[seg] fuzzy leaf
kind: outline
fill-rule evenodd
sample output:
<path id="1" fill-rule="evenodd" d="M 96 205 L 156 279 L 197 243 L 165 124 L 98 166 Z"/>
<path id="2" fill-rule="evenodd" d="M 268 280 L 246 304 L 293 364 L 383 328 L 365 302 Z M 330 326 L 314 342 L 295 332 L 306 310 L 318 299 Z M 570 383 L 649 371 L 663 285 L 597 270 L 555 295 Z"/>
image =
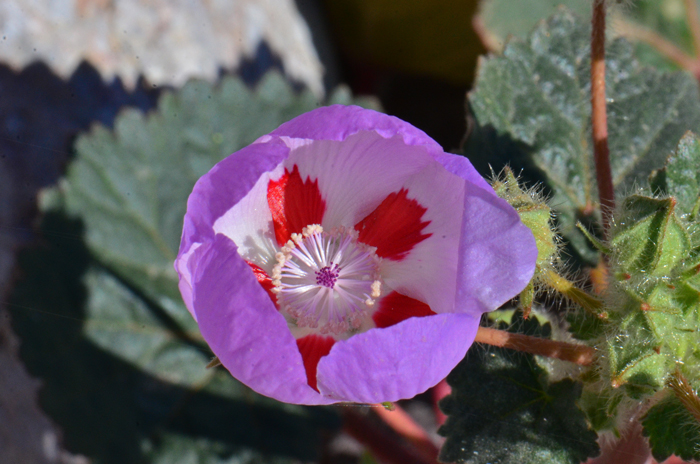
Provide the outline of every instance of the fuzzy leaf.
<path id="1" fill-rule="evenodd" d="M 654 457 L 660 462 L 668 458 L 672 453 L 686 460 L 700 460 L 700 424 L 675 396 L 669 396 L 651 408 L 646 414 L 642 421 L 645 435 L 648 436 Z"/>
<path id="2" fill-rule="evenodd" d="M 161 98 L 157 111 L 146 116 L 136 111 L 126 111 L 116 120 L 114 134 L 99 126 L 76 141 L 77 155 L 58 191 L 51 192 L 42 198 L 48 219 L 59 217 L 65 222 L 64 209 L 85 228 L 64 233 L 60 224 L 45 228 L 51 247 L 31 259 L 24 269 L 27 284 L 18 286 L 18 304 L 67 318 L 71 324 L 64 330 L 53 318 L 23 319 L 24 333 L 41 333 L 43 344 L 34 346 L 36 359 L 29 361 L 46 384 L 47 410 L 63 428 L 70 448 L 104 463 L 143 462 L 145 458 L 170 462 L 240 462 L 248 457 L 257 462 L 269 462 L 259 451 L 290 459 L 315 460 L 320 430 L 338 427 L 337 416 L 326 408 L 313 409 L 283 404 L 256 394 L 232 378 L 223 368 L 204 369 L 212 356 L 179 295 L 173 263 L 178 248 L 187 198 L 197 178 L 209 170 L 217 161 L 293 117 L 319 105 L 309 92 L 295 93 L 279 74 L 268 74 L 253 91 L 236 78 L 226 78 L 217 86 L 197 81 Z M 331 96 L 331 102 L 352 103 L 349 92 L 342 90 Z M 178 434 L 198 439 L 168 440 Z M 83 235 L 91 257 L 80 239 Z M 78 403 L 90 406 L 71 408 Z"/>
<path id="3" fill-rule="evenodd" d="M 635 45 L 635 55 L 646 65 L 651 65 L 660 69 L 673 70 L 681 69 L 679 62 L 671 58 L 658 43 L 660 38 L 673 45 L 690 59 L 694 53 L 693 39 L 688 22 L 688 13 L 682 0 L 637 0 L 633 2 L 628 2 L 622 7 L 617 7 L 612 4 L 608 9 L 608 34 L 625 37 Z M 479 13 L 477 19 L 479 26 L 476 30 L 488 48 L 495 51 L 500 51 L 509 35 L 514 35 L 523 39 L 535 27 L 536 23 L 554 13 L 559 4 L 589 20 L 591 13 L 591 2 L 578 0 L 521 0 L 514 2 L 507 0 L 481 0 Z"/>
<path id="4" fill-rule="evenodd" d="M 439 432 L 447 437 L 439 459 L 444 462 L 466 462 L 471 464 L 502 463 L 566 463 L 577 464 L 597 452 L 596 435 L 588 429 L 582 413 L 575 404 L 581 392 L 580 385 L 566 379 L 550 385 L 547 373 L 536 361 L 532 355 L 497 348 L 481 349 L 474 347 L 448 377 L 448 382 L 452 387 L 452 393 L 439 404 L 449 418 Z M 520 331 L 546 333 L 533 318 L 516 321 Z"/>
<path id="5" fill-rule="evenodd" d="M 465 146 L 465 152 L 478 166 L 490 162 L 499 167 L 507 153 L 515 156 L 510 162 L 516 167 L 536 168 L 530 174 L 540 175 L 552 191 L 551 205 L 556 205 L 561 233 L 582 257 L 595 263 L 595 254 L 575 226 L 578 219 L 589 223 L 598 198 L 592 162 L 590 116 L 589 74 L 590 26 L 570 13 L 560 11 L 532 33 L 527 40 L 512 39 L 501 56 L 487 58 L 481 62 L 476 83 L 468 99 L 478 124 L 471 140 Z M 665 156 L 672 151 L 685 130 L 700 128 L 700 101 L 696 81 L 685 73 L 664 73 L 641 67 L 632 55 L 632 47 L 621 39 L 609 43 L 606 54 L 609 138 L 614 185 L 618 194 L 625 192 L 648 177 L 651 171 L 662 166 Z"/>
<path id="6" fill-rule="evenodd" d="M 620 330 L 619 334 L 608 339 L 608 347 L 611 382 L 612 386 L 616 388 L 624 384 L 629 395 L 635 398 L 639 398 L 644 394 L 649 394 L 663 387 L 668 370 L 674 366 L 670 359 L 660 350 L 661 342 L 650 323 L 641 309 L 629 313 L 627 317 L 619 324 Z"/>
<path id="7" fill-rule="evenodd" d="M 690 240 L 684 226 L 675 215 L 676 203 L 673 199 L 659 199 L 637 195 L 633 195 L 623 199 L 620 211 L 615 216 L 616 225 L 611 232 L 611 246 L 615 250 L 616 260 L 620 267 L 632 275 L 643 273 L 656 276 L 669 275 L 674 267 L 687 256 L 690 248 Z"/>
<path id="8" fill-rule="evenodd" d="M 95 463 L 114 464 L 147 462 L 154 455 L 173 455 L 172 445 L 183 456 L 198 455 L 202 462 L 214 462 L 219 455 L 243 458 L 248 456 L 260 462 L 268 462 L 263 456 L 270 452 L 287 462 L 316 459 L 319 431 L 338 428 L 338 417 L 328 408 L 309 408 L 282 404 L 254 393 L 234 379 L 222 368 L 205 370 L 204 366 L 212 353 L 185 338 L 159 308 L 149 305 L 110 272 L 92 262 L 84 243 L 80 223 L 61 214 L 49 213 L 44 218 L 42 226 L 43 246 L 20 254 L 21 277 L 11 296 L 12 308 L 23 308 L 13 314 L 14 328 L 23 341 L 22 357 L 30 372 L 42 380 L 42 407 L 61 428 L 64 442 L 74 452 L 87 456 Z M 196 437 L 196 446 L 184 438 L 178 446 L 159 438 L 170 434 Z M 167 462 L 193 462 L 184 460 Z"/>
<path id="9" fill-rule="evenodd" d="M 674 197 L 677 201 L 679 210 L 683 213 L 689 215 L 689 219 L 696 219 L 700 206 L 700 140 L 693 132 L 687 132 L 680 141 L 676 149 L 667 160 L 665 168 L 654 173 L 650 181 L 652 188 Z"/>

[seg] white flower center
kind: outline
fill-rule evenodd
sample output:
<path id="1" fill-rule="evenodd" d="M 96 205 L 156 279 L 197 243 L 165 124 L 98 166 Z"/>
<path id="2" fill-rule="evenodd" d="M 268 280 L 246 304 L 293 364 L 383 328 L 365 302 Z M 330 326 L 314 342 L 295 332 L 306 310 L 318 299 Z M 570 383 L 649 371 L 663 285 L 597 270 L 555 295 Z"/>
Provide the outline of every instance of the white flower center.
<path id="1" fill-rule="evenodd" d="M 296 324 L 301 327 L 320 328 L 321 333 L 339 334 L 360 326 L 367 313 L 367 307 L 372 306 L 381 293 L 378 269 L 380 258 L 376 257 L 375 249 L 357 241 L 357 233 L 354 229 L 340 228 L 327 232 L 318 224 L 305 227 L 301 234 L 292 234 L 292 238 L 276 256 L 277 264 L 273 269 L 271 277 L 280 308 L 296 320 Z"/>

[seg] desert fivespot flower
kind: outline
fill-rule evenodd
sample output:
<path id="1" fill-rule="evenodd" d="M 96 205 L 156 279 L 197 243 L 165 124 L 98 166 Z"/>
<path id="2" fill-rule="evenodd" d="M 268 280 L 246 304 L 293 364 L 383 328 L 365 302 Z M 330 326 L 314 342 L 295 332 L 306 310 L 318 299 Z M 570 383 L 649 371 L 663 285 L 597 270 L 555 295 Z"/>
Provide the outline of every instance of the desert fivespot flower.
<path id="1" fill-rule="evenodd" d="M 197 182 L 188 201 L 180 250 L 176 263 L 182 296 L 211 349 L 235 378 L 262 394 L 290 403 L 325 404 L 339 401 L 373 403 L 409 398 L 440 382 L 463 357 L 473 341 L 482 313 L 495 309 L 519 293 L 532 278 L 537 251 L 531 232 L 520 222 L 518 214 L 492 190 L 464 157 L 444 153 L 438 144 L 416 128 L 396 118 L 365 109 L 335 105 L 301 115 L 220 162 Z"/>

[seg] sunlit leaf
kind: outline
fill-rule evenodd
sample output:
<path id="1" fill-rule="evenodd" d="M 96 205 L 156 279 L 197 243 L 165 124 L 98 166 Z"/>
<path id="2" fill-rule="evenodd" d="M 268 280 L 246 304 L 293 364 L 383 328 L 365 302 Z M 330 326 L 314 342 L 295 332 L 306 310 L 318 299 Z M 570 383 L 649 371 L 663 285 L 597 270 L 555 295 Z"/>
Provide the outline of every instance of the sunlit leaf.
<path id="1" fill-rule="evenodd" d="M 590 25 L 570 13 L 561 11 L 536 29 L 526 40 L 514 39 L 505 47 L 503 55 L 487 58 L 481 62 L 475 87 L 468 98 L 478 126 L 465 147 L 465 152 L 479 167 L 491 162 L 496 169 L 507 159 L 516 167 L 531 168 L 530 174 L 544 181 L 552 190 L 551 204 L 556 211 L 561 232 L 583 258 L 595 264 L 596 254 L 575 226 L 576 221 L 591 222 L 598 200 L 593 163 L 590 116 Z M 637 185 L 643 185 L 652 170 L 662 167 L 666 158 L 675 148 L 678 140 L 688 130 L 700 127 L 700 100 L 696 81 L 685 73 L 664 73 L 643 67 L 632 57 L 632 47 L 622 39 L 610 42 L 606 53 L 609 139 L 614 187 L 618 195 L 627 193 Z"/>

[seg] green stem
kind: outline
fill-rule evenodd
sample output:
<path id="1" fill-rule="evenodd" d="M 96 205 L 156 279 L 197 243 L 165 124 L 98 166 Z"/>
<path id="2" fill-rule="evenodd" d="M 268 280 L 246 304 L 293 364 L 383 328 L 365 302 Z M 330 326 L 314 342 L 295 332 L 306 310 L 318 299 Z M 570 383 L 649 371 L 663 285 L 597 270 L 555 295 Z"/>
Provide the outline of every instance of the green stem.
<path id="1" fill-rule="evenodd" d="M 577 287 L 570 281 L 551 270 L 546 270 L 541 274 L 545 284 L 552 288 L 562 295 L 579 305 L 589 312 L 602 319 L 607 319 L 608 315 L 604 308 L 603 302 L 597 298 L 585 292 Z"/>

